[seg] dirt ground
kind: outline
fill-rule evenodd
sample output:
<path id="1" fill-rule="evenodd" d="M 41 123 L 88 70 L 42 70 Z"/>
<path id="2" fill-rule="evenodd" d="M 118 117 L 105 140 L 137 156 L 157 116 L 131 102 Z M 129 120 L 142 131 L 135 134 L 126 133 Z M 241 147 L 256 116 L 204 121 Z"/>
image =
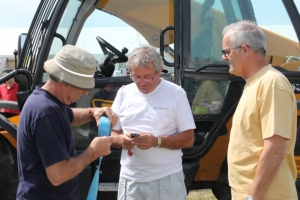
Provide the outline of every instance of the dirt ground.
<path id="1" fill-rule="evenodd" d="M 188 196 L 188 200 L 217 200 L 214 196 L 210 189 L 204 189 L 200 190 L 194 190 L 190 191 Z"/>

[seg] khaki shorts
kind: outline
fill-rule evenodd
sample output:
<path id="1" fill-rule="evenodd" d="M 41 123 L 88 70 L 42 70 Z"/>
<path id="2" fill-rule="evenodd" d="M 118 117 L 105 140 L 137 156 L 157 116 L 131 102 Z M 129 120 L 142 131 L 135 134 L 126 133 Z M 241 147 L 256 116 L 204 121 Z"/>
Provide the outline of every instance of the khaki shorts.
<path id="1" fill-rule="evenodd" d="M 160 179 L 148 182 L 134 182 L 130 180 L 127 180 L 121 177 L 119 181 L 118 196 L 118 200 L 186 200 L 187 198 L 186 188 L 184 182 L 184 176 L 182 171 L 177 173 L 170 175 Z"/>

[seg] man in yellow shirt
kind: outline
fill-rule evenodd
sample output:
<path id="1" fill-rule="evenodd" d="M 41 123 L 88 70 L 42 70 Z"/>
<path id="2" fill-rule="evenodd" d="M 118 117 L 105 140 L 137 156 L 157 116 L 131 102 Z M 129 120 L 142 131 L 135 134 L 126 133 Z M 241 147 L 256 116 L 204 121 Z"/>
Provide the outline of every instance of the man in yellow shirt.
<path id="1" fill-rule="evenodd" d="M 223 31 L 222 52 L 223 54 L 222 59 L 227 61 L 230 68 L 229 72 L 234 75 L 243 77 L 246 81 L 243 93 L 234 115 L 232 125 L 228 150 L 228 169 L 229 183 L 231 187 L 232 199 L 277 200 L 298 199 L 295 184 L 297 173 L 294 158 L 294 150 L 296 138 L 297 118 L 297 112 L 295 95 L 288 80 L 278 71 L 266 62 L 266 39 L 264 33 L 255 23 L 248 21 L 241 21 L 225 27 Z"/>

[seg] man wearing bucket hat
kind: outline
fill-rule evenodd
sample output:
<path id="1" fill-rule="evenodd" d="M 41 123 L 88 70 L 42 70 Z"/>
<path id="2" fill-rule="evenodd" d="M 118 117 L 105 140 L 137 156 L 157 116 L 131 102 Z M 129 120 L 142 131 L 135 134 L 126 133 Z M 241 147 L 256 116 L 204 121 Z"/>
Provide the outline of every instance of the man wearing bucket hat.
<path id="1" fill-rule="evenodd" d="M 71 126 L 77 126 L 88 122 L 95 119 L 98 123 L 101 115 L 108 116 L 113 126 L 116 122 L 118 118 L 110 108 L 71 108 L 68 106 L 78 100 L 81 95 L 86 94 L 90 90 L 94 88 L 94 73 L 96 69 L 96 62 L 93 56 L 88 52 L 71 45 L 65 45 L 53 58 L 45 62 L 44 67 L 49 76 L 49 80 L 41 87 L 37 86 L 26 102 L 21 113 L 18 128 L 17 149 L 19 177 L 19 184 L 17 194 L 17 199 L 79 199 L 78 178 L 78 174 L 90 163 L 99 157 L 110 154 L 111 137 L 96 137 L 85 151 L 79 155 L 76 155 L 75 146 Z"/>

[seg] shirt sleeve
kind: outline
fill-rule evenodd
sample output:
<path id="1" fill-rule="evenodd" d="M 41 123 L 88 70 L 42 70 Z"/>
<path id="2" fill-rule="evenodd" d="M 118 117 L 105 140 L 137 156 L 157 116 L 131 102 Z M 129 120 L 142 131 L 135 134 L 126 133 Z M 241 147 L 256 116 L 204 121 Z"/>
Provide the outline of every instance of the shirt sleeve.
<path id="1" fill-rule="evenodd" d="M 293 114 L 293 110 L 294 106 L 292 106 L 294 102 L 293 99 L 292 94 L 287 91 L 283 89 L 274 87 L 269 89 L 263 97 L 259 100 L 260 110 L 261 124 L 263 136 L 263 139 L 271 137 L 276 134 L 288 139 L 291 139 L 291 132 L 292 134 L 291 126 Z"/>
<path id="2" fill-rule="evenodd" d="M 176 118 L 176 122 L 178 129 L 179 132 L 186 131 L 184 130 L 194 129 L 196 128 L 192 113 L 191 108 L 188 101 L 186 94 L 186 93 L 181 87 L 179 93 L 178 91 L 178 96 L 176 104 L 177 104 L 176 108 L 175 109 L 176 115 L 175 113 Z"/>
<path id="3" fill-rule="evenodd" d="M 61 161 L 66 160 L 70 158 L 68 150 L 67 143 L 73 138 L 68 138 L 68 135 L 64 129 L 60 125 L 61 123 L 58 118 L 57 118 L 52 115 L 47 115 L 35 123 L 32 128 L 35 135 L 36 143 L 36 147 L 45 168 L 54 164 Z"/>
<path id="4" fill-rule="evenodd" d="M 118 91 L 114 101 L 113 102 L 112 107 L 111 107 L 114 112 L 119 116 L 120 112 L 121 101 L 122 95 L 123 89 L 124 91 L 124 86 L 122 86 Z M 122 130 L 121 121 L 120 123 L 120 118 L 118 118 L 118 122 L 116 124 L 112 129 L 117 130 Z"/>

